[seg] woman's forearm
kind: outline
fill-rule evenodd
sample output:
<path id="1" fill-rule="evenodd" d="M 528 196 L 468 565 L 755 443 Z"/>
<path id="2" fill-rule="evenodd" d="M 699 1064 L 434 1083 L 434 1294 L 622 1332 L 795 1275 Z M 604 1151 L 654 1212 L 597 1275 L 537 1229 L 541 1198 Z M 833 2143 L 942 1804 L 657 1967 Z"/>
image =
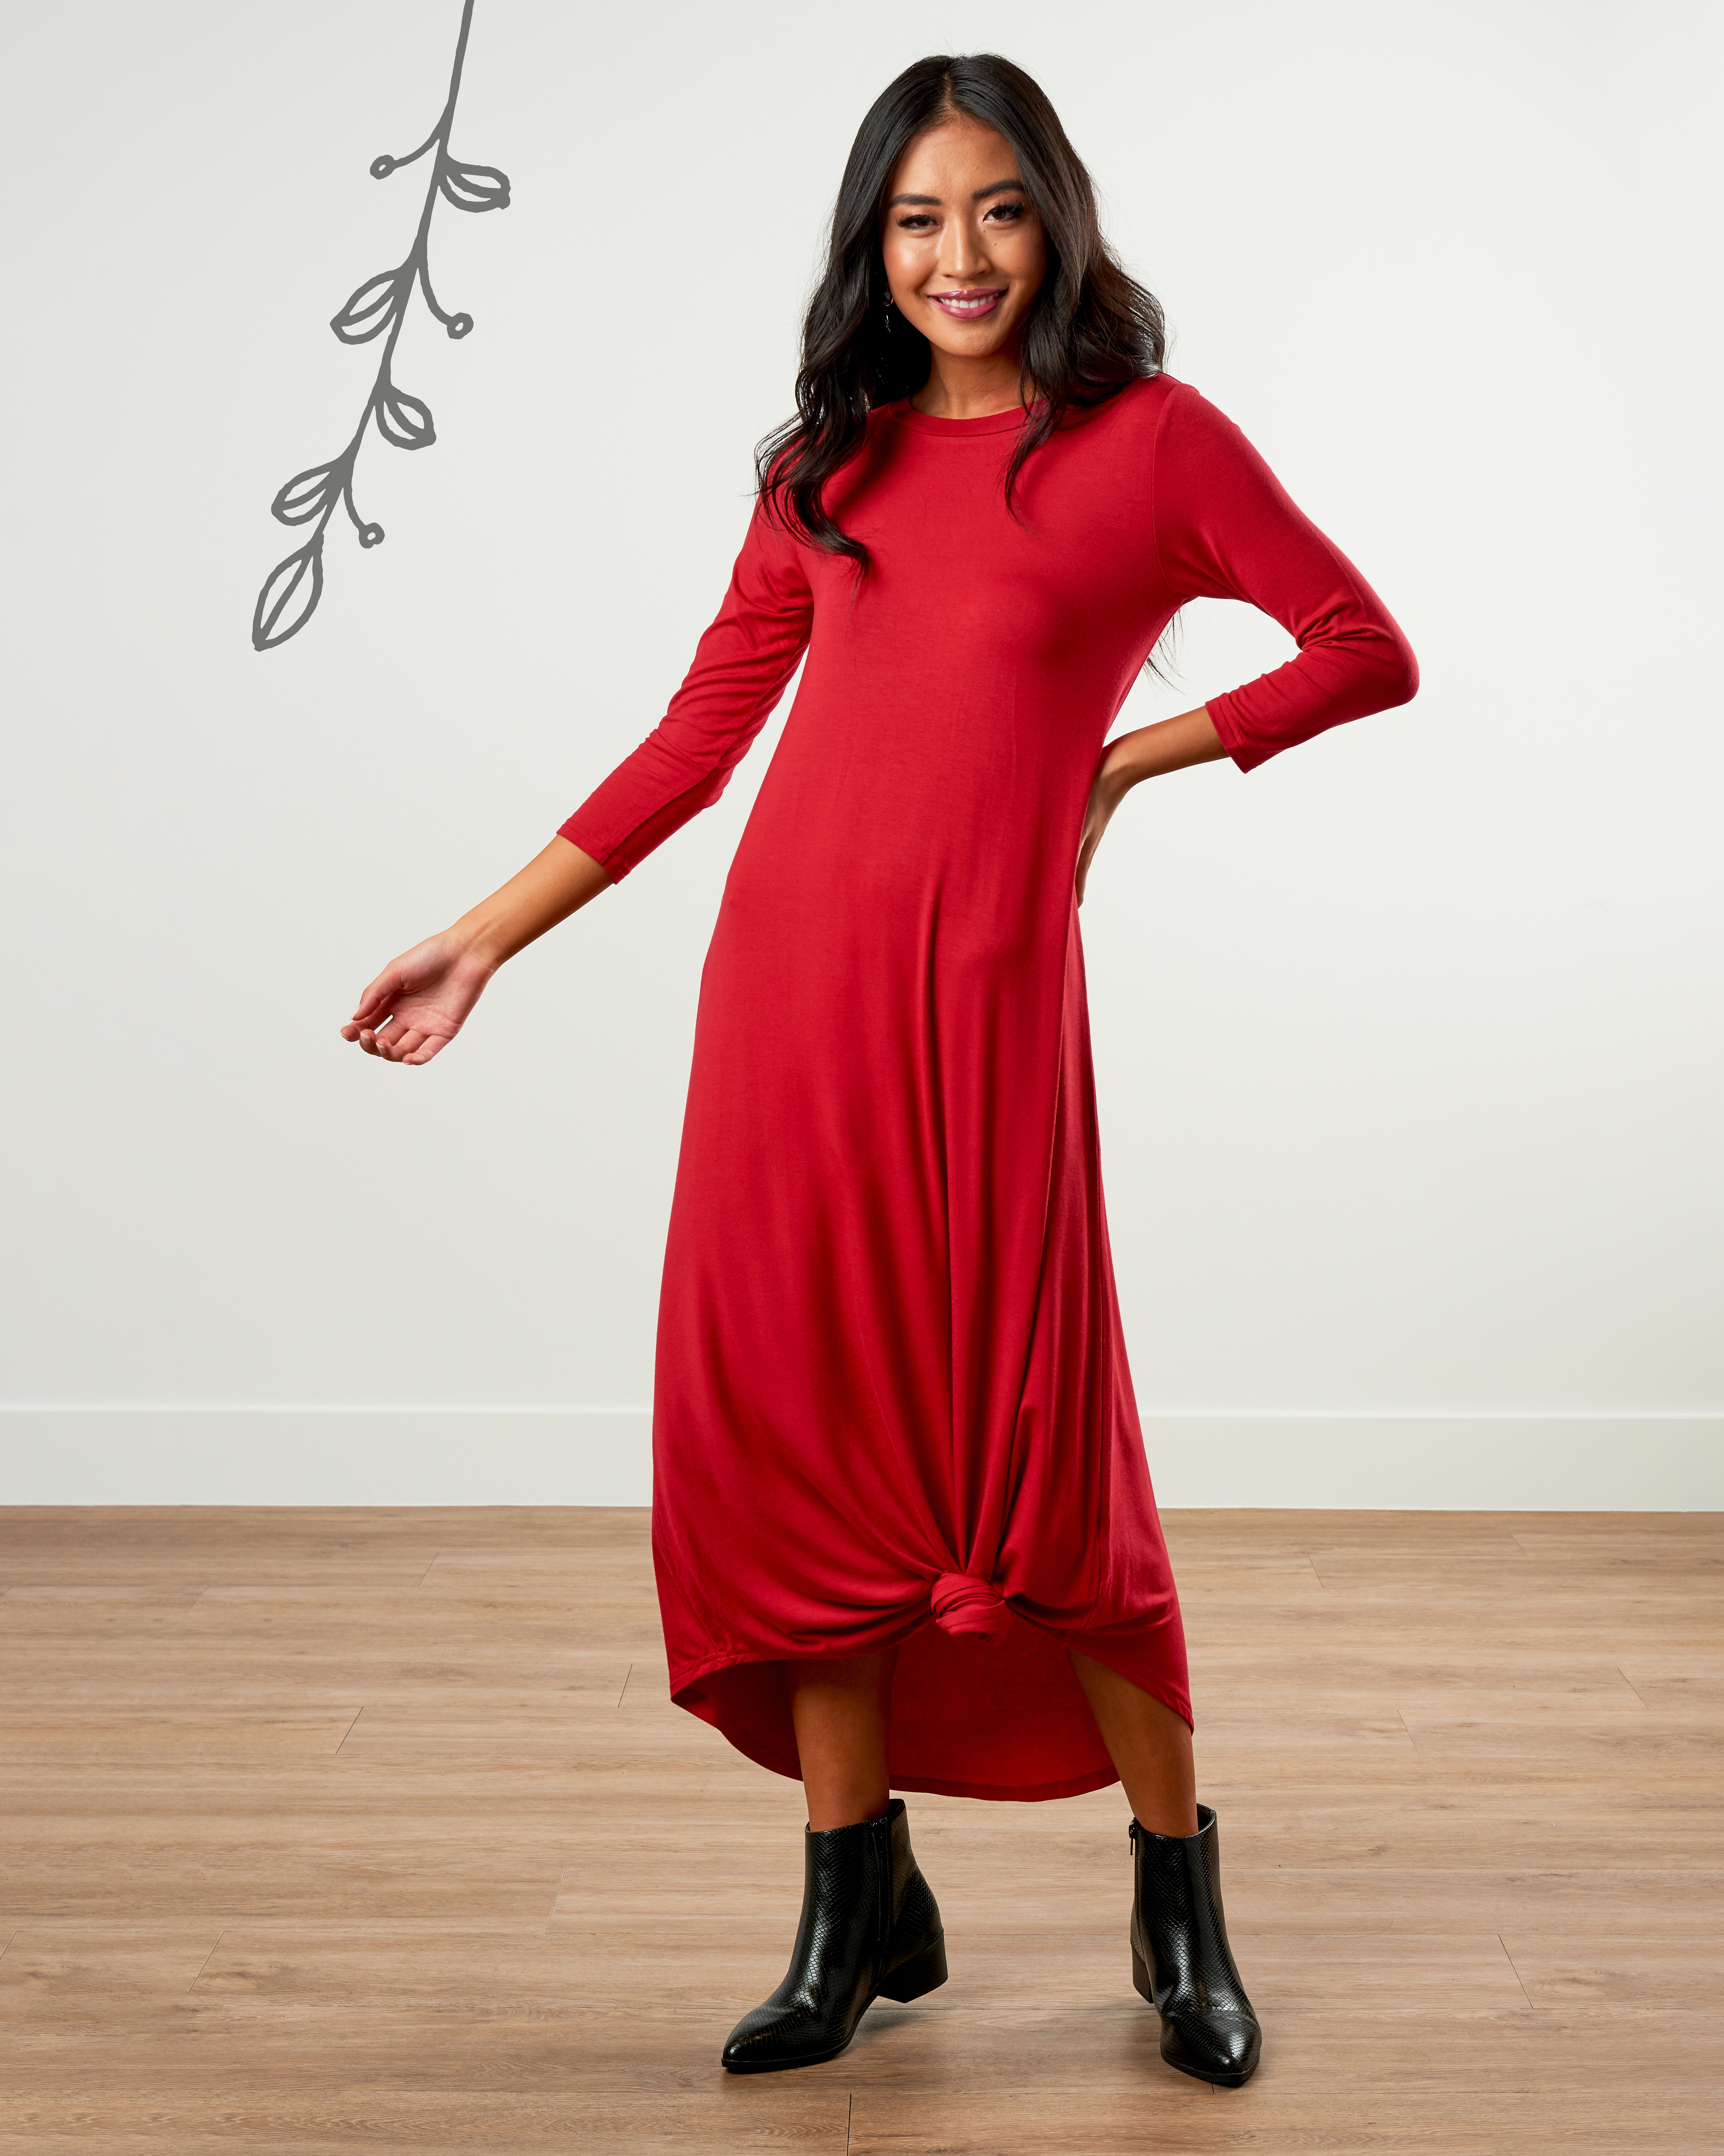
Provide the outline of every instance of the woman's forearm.
<path id="1" fill-rule="evenodd" d="M 611 879 L 589 855 L 558 834 L 513 878 L 464 915 L 449 931 L 475 957 L 493 970 L 611 886 Z"/>
<path id="2" fill-rule="evenodd" d="M 1121 794 L 1142 780 L 1226 756 L 1227 752 L 1204 706 L 1121 736 L 1109 745 L 1097 774 L 1100 780 Z"/>

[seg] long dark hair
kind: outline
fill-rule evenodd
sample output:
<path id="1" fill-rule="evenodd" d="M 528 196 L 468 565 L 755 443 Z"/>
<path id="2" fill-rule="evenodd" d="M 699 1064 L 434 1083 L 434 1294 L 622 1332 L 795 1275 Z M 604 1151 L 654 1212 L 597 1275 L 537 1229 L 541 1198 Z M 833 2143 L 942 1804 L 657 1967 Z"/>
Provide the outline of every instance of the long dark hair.
<path id="1" fill-rule="evenodd" d="M 868 567 L 867 548 L 842 531 L 823 503 L 824 484 L 859 451 L 870 410 L 914 393 L 926 381 L 931 357 L 928 341 L 898 313 L 887 336 L 884 301 L 888 289 L 880 237 L 887 188 L 899 160 L 915 139 L 948 118 L 962 114 L 998 131 L 1015 151 L 1026 192 L 1046 232 L 1048 269 L 1024 322 L 1020 381 L 1035 402 L 1015 447 L 1004 481 L 1007 504 L 1026 459 L 1048 439 L 1071 408 L 1095 407 L 1161 367 L 1165 346 L 1163 312 L 1155 297 L 1127 275 L 1101 234 L 1092 182 L 1046 95 L 1031 77 L 998 54 L 930 55 L 905 70 L 868 110 L 852 146 L 832 216 L 826 269 L 808 307 L 796 391 L 797 415 L 766 438 L 756 449 L 757 485 L 770 512 L 827 550 Z"/>

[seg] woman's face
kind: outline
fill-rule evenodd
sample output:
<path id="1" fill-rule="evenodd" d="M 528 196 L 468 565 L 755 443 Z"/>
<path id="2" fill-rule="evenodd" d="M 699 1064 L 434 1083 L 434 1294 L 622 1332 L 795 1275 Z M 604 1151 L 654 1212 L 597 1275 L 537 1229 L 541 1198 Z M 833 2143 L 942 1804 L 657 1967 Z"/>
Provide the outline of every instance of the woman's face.
<path id="1" fill-rule="evenodd" d="M 911 144 L 891 176 L 881 235 L 885 264 L 895 306 L 940 351 L 958 359 L 983 360 L 1015 347 L 1025 316 L 1046 272 L 1045 232 L 1023 187 L 1016 156 L 1001 134 L 968 116 L 957 116 L 938 126 Z"/>

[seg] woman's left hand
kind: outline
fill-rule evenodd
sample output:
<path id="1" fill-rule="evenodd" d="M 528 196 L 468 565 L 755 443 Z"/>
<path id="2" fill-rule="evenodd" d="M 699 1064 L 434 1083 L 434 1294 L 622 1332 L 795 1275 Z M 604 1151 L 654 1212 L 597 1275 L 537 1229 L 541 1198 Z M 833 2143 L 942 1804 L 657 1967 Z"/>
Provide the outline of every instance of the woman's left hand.
<path id="1" fill-rule="evenodd" d="M 1112 815 L 1132 783 L 1116 769 L 1109 769 L 1111 756 L 1105 757 L 1092 786 L 1086 810 L 1075 871 L 1075 894 L 1077 904 L 1082 905 L 1090 865 Z"/>
<path id="2" fill-rule="evenodd" d="M 1127 792 L 1142 780 L 1198 763 L 1219 759 L 1228 754 L 1205 706 L 1202 706 L 1118 737 L 1105 748 L 1090 794 L 1075 870 L 1075 897 L 1081 906 L 1090 865 L 1111 817 Z"/>

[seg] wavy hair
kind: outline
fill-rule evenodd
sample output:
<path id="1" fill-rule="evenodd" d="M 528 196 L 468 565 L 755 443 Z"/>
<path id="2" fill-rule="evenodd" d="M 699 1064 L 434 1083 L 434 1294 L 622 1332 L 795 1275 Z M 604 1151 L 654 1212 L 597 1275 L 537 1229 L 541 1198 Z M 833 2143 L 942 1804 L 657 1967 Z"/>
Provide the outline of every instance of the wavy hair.
<path id="1" fill-rule="evenodd" d="M 1162 367 L 1165 342 L 1163 311 L 1155 297 L 1127 275 L 1101 234 L 1091 179 L 1045 95 L 1031 77 L 1000 55 L 930 56 L 914 64 L 892 82 L 865 116 L 849 156 L 831 221 L 825 268 L 807 308 L 796 390 L 797 415 L 765 438 L 756 450 L 757 488 L 770 513 L 819 546 L 868 568 L 867 548 L 842 530 L 824 505 L 824 485 L 859 449 L 870 410 L 915 393 L 926 381 L 931 362 L 929 341 L 899 313 L 890 336 L 885 332 L 886 278 L 880 234 L 891 177 L 906 148 L 934 126 L 962 114 L 997 131 L 1014 150 L 1025 191 L 1046 233 L 1048 268 L 1024 324 L 1019 379 L 1029 412 L 1004 479 L 1008 507 L 1024 465 L 1074 408 L 1094 408 Z"/>

